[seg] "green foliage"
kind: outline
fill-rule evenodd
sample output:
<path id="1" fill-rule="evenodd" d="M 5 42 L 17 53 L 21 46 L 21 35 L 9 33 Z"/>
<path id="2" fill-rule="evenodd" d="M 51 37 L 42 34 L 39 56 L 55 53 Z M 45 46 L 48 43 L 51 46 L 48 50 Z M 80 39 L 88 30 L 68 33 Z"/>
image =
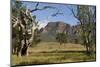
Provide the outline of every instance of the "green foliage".
<path id="1" fill-rule="evenodd" d="M 58 33 L 57 32 L 56 39 L 60 44 L 60 45 L 67 42 L 67 34 L 63 33 Z"/>
<path id="2" fill-rule="evenodd" d="M 96 23 L 95 19 L 96 21 L 95 14 L 95 10 L 97 9 L 92 9 L 96 7 L 86 6 L 79 6 L 77 7 L 78 13 L 77 14 L 77 18 L 80 22 L 80 33 L 79 31 L 80 35 L 80 36 L 82 40 L 82 45 L 84 45 L 86 47 L 87 53 L 92 53 L 93 49 L 93 45 L 95 44 L 95 34 L 96 36 L 95 32 L 96 34 L 95 27 L 95 21 Z M 94 36 L 94 40 L 93 38 Z"/>
<path id="3" fill-rule="evenodd" d="M 11 1 L 11 6 L 12 16 L 18 17 L 19 15 L 20 17 L 20 12 L 23 8 L 25 11 L 25 7 L 22 6 L 22 2 L 14 0 Z"/>
<path id="4" fill-rule="evenodd" d="M 85 46 L 86 48 L 86 52 L 89 54 L 93 53 L 95 47 L 92 47 L 95 45 L 96 33 L 96 7 L 94 6 L 81 5 L 77 5 L 76 8 L 76 10 L 72 9 L 74 8 L 70 9 L 71 10 L 74 17 L 79 21 L 80 29 L 78 33 L 79 33 L 81 40 L 81 44 Z"/>
<path id="5" fill-rule="evenodd" d="M 11 1 L 11 5 L 12 9 L 11 8 L 12 15 L 13 16 L 11 16 L 13 21 L 12 22 L 12 38 L 16 38 L 17 39 L 16 42 L 18 45 L 18 47 L 17 47 L 19 51 L 17 51 L 18 55 L 20 53 L 22 56 L 23 54 L 21 53 L 25 52 L 24 53 L 28 54 L 27 51 L 27 50 L 29 46 L 30 44 L 31 46 L 31 42 L 29 43 L 29 41 L 32 36 L 30 35 L 34 34 L 34 40 L 33 41 L 36 45 L 40 40 L 37 38 L 39 37 L 36 32 L 38 31 L 36 29 L 35 33 L 32 33 L 33 22 L 34 23 L 36 27 L 36 16 L 31 16 L 31 14 L 29 11 L 30 14 L 28 16 L 26 12 L 27 9 L 24 5 L 23 7 L 23 3 L 20 1 Z M 21 43 L 24 39 L 24 47 L 23 45 L 22 47 L 23 44 Z M 16 25 L 17 26 L 13 27 L 14 23 Z M 27 40 L 28 42 L 26 42 Z M 12 45 L 14 45 L 13 43 Z M 22 48 L 19 48 L 20 47 Z"/>
<path id="6" fill-rule="evenodd" d="M 38 28 L 36 28 L 34 32 L 33 44 L 31 45 L 33 46 L 38 45 L 36 44 L 40 43 L 41 39 L 40 41 L 40 33 Z"/>

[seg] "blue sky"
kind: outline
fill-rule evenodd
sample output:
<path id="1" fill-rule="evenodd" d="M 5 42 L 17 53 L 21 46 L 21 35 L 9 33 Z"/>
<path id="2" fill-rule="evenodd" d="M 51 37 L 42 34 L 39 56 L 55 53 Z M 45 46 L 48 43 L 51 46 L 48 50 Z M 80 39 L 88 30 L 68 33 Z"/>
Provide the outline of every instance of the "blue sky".
<path id="1" fill-rule="evenodd" d="M 39 21 L 40 26 L 45 26 L 49 21 L 53 22 L 58 21 L 62 21 L 71 25 L 76 25 L 78 21 L 76 18 L 74 18 L 71 12 L 67 6 L 71 6 L 69 5 L 61 4 L 47 3 L 39 3 L 39 4 L 38 8 L 42 8 L 44 6 L 52 6 L 57 8 L 57 9 L 48 9 L 40 11 L 36 11 L 32 13 L 32 15 L 36 15 L 36 20 Z M 33 8 L 34 10 L 34 6 L 37 4 L 33 2 L 23 2 L 23 3 L 27 8 L 32 10 Z M 54 17 L 52 16 L 50 16 L 58 11 L 56 10 L 58 9 L 60 12 L 60 13 L 64 13 L 64 15 L 58 15 Z M 75 7 L 75 5 L 72 6 Z"/>

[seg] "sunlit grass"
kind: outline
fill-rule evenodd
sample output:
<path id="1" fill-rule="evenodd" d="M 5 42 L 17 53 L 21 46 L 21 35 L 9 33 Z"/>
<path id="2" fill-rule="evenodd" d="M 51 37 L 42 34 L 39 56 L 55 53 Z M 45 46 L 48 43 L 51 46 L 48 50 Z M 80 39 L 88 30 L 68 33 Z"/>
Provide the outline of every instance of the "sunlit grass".
<path id="1" fill-rule="evenodd" d="M 19 56 L 13 55 L 12 56 L 12 65 L 20 65 L 35 64 L 46 64 L 57 63 L 74 62 L 89 61 L 95 61 L 96 59 L 95 58 L 95 54 L 90 57 L 91 56 L 88 56 L 84 53 L 85 49 L 84 47 L 78 44 L 70 44 L 70 43 L 63 45 L 60 46 L 59 44 L 55 42 L 56 43 L 50 42 L 52 43 L 41 43 L 39 44 L 35 47 L 29 49 L 29 56 L 17 57 Z"/>

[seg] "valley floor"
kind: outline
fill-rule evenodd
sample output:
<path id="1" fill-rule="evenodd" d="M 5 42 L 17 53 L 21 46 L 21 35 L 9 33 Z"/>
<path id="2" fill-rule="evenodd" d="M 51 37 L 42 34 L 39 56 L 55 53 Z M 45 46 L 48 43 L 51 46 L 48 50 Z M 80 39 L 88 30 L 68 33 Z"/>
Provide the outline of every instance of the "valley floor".
<path id="1" fill-rule="evenodd" d="M 34 47 L 29 48 L 29 56 L 17 57 L 16 55 L 12 55 L 12 65 L 32 65 L 45 64 L 49 64 L 62 63 L 77 62 L 94 61 L 96 60 L 95 54 L 91 56 L 87 56 L 85 53 L 85 49 L 82 45 L 78 44 L 74 44 L 68 43 L 62 45 L 58 45 L 60 44 L 56 42 L 41 42 L 41 43 L 37 45 Z"/>

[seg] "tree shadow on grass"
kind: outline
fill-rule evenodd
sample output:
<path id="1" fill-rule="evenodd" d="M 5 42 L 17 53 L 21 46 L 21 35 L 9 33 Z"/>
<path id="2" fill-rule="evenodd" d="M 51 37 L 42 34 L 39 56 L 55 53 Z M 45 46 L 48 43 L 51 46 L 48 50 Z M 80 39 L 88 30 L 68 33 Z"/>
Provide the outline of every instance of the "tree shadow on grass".
<path id="1" fill-rule="evenodd" d="M 52 55 L 54 53 L 58 53 L 56 54 L 62 53 L 66 53 L 60 56 L 62 57 L 59 56 L 58 58 L 56 57 L 53 59 L 49 59 L 51 58 L 44 60 L 40 60 L 42 59 L 38 60 L 30 61 L 31 62 L 25 61 L 21 62 L 18 64 L 13 66 L 13 67 L 16 66 L 14 67 L 19 66 L 24 66 L 37 65 L 44 65 L 53 64 L 57 64 L 70 63 L 84 62 L 89 62 L 96 61 L 96 52 L 94 52 L 95 57 L 91 56 L 92 57 L 85 55 L 87 53 L 84 51 L 53 51 L 49 52 L 43 51 L 45 52 L 40 52 L 37 54 L 42 53 L 43 53 L 43 55 L 44 57 L 47 53 L 48 55 L 49 56 L 50 53 Z M 61 61 L 66 59 L 70 59 L 75 61 L 69 62 L 55 62 L 55 63 L 52 61 Z M 56 55 L 57 54 L 54 55 L 55 57 Z M 68 52 L 68 56 L 67 54 Z M 69 57 L 69 55 L 70 55 L 70 56 Z M 84 56 L 83 57 L 83 55 L 84 55 Z M 81 61 L 80 62 L 80 60 L 81 60 Z M 49 54 L 48 54 L 48 53 L 49 53 Z"/>

